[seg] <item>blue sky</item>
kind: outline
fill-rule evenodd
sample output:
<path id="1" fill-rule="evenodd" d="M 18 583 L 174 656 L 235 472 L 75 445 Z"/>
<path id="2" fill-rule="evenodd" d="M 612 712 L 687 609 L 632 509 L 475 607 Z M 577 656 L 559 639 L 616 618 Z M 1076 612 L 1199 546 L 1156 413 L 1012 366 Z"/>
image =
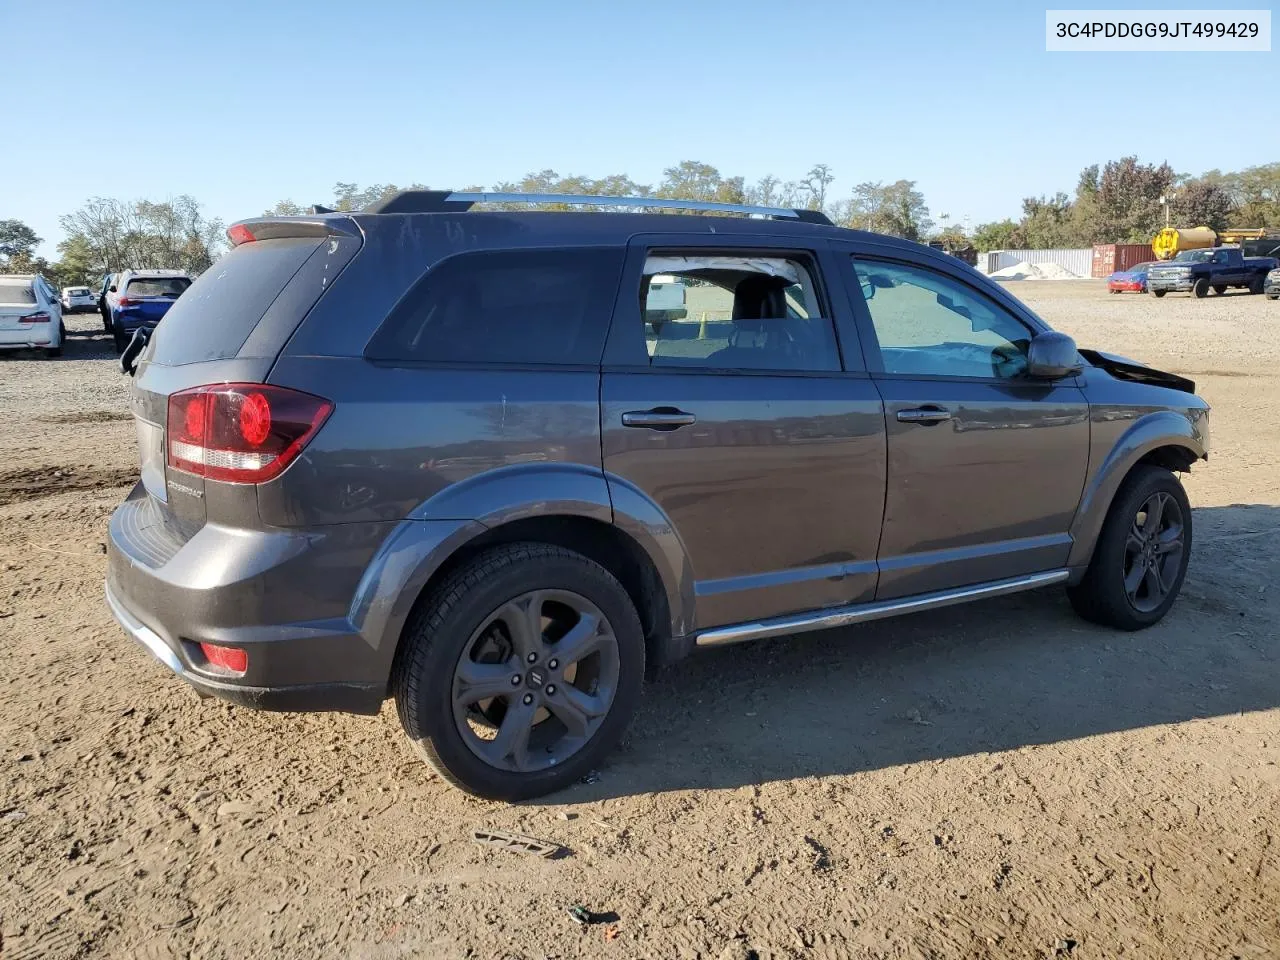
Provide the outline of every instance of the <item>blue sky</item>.
<path id="1" fill-rule="evenodd" d="M 29 85 L 28 116 L 45 130 L 0 149 L 0 218 L 22 218 L 44 238 L 47 256 L 61 235 L 56 219 L 93 196 L 158 199 L 189 192 L 225 221 L 256 215 L 282 198 L 325 203 L 335 182 L 422 182 L 439 187 L 490 184 L 544 168 L 593 176 L 625 171 L 641 183 L 657 183 L 663 168 L 686 158 L 711 163 L 727 175 L 799 177 L 816 162 L 832 166 L 837 197 L 863 180 L 915 179 L 933 211 L 975 223 L 1017 214 L 1022 196 L 1073 189 L 1081 167 L 1131 153 L 1193 173 L 1280 161 L 1280 137 L 1259 108 L 1251 121 L 1228 107 L 1239 75 L 1240 101 L 1259 104 L 1264 78 L 1280 78 L 1278 53 L 1046 53 L 1044 4 L 1017 2 L 763 2 L 735 0 L 393 2 L 116 0 L 107 15 L 100 4 L 63 0 L 0 0 L 0 36 L 47 40 L 5 45 L 10 91 Z M 1129 2 L 1123 7 L 1210 8 L 1214 3 Z M 1223 8 L 1266 5 L 1240 0 Z"/>

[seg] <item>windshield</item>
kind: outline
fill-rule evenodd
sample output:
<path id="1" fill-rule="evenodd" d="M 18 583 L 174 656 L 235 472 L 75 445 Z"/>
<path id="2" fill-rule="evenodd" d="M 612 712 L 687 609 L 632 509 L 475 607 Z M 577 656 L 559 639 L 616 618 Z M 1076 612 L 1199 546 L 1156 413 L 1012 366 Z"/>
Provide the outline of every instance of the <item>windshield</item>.
<path id="1" fill-rule="evenodd" d="M 183 277 L 155 278 L 130 280 L 127 290 L 127 296 L 140 298 L 151 297 L 179 297 L 190 285 L 192 281 Z"/>
<path id="2" fill-rule="evenodd" d="M 1174 259 L 1175 262 L 1189 262 L 1193 263 L 1206 262 L 1212 259 L 1213 252 L 1209 250 L 1194 250 L 1192 251 L 1183 251 L 1177 254 Z"/>
<path id="3" fill-rule="evenodd" d="M 37 303 L 36 297 L 31 281 L 0 278 L 0 303 L 28 305 Z"/>

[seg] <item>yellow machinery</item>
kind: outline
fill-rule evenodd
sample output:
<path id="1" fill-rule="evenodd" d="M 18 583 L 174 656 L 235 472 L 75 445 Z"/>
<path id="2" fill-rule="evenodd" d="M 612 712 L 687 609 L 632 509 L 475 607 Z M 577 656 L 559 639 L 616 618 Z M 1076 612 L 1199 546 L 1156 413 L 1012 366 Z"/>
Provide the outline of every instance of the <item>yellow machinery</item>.
<path id="1" fill-rule="evenodd" d="M 1158 232 L 1150 247 L 1158 260 L 1169 260 L 1181 251 L 1213 247 L 1217 244 L 1218 236 L 1214 230 L 1208 227 L 1181 228 L 1166 227 Z"/>
<path id="2" fill-rule="evenodd" d="M 1274 231 L 1263 228 L 1229 228 L 1218 233 L 1208 227 L 1202 226 L 1193 228 L 1163 228 L 1154 238 L 1151 245 L 1152 251 L 1159 260 L 1170 259 L 1180 251 L 1208 248 L 1223 244 L 1244 244 L 1248 241 L 1259 241 L 1273 237 Z"/>

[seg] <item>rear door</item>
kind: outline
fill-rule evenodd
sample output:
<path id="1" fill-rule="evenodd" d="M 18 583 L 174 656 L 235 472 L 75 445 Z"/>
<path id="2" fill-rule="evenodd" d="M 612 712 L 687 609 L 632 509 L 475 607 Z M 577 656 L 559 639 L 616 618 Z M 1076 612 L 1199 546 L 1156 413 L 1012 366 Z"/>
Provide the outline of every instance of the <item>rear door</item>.
<path id="1" fill-rule="evenodd" d="M 888 475 L 877 599 L 889 599 L 1055 569 L 1065 565 L 1072 541 L 1068 531 L 1082 492 L 1089 457 L 1089 407 L 1075 378 L 1048 383 L 1024 377 L 1029 340 L 1042 328 L 1030 315 L 998 300 L 973 285 L 962 265 L 904 255 L 900 248 L 884 251 L 847 244 L 844 258 L 871 375 L 884 399 L 888 441 Z"/>
<path id="2" fill-rule="evenodd" d="M 694 571 L 698 629 L 871 599 L 877 582 L 875 558 L 884 496 L 885 444 L 881 402 L 861 363 L 846 302 L 832 296 L 827 279 L 833 265 L 825 242 L 774 238 L 741 241 L 678 234 L 639 236 L 632 240 L 605 356 L 601 410 L 604 466 L 612 488 L 629 484 L 661 509 L 682 541 Z M 659 275 L 677 278 L 685 288 L 684 318 L 674 319 L 661 303 L 648 311 L 646 280 Z"/>

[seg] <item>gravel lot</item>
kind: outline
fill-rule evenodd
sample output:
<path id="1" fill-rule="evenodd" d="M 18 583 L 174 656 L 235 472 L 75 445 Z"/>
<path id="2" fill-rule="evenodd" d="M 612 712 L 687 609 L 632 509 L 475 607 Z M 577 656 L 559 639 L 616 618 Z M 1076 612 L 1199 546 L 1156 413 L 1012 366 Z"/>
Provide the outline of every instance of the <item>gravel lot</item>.
<path id="1" fill-rule="evenodd" d="M 476 801 L 448 788 L 410 755 L 390 709 L 377 718 L 261 714 L 195 698 L 114 626 L 101 598 L 106 520 L 133 480 L 137 466 L 123 383 L 95 315 L 70 318 L 70 343 L 61 361 L 0 357 L 0 769 L 0 957 L 410 957 L 1179 957 L 1280 957 L 1280 386 L 1280 304 L 1241 294 L 1205 299 L 1108 296 L 1099 282 L 1026 281 L 1009 287 L 1082 345 L 1106 348 L 1193 377 L 1213 407 L 1213 459 L 1186 480 L 1195 511 L 1195 552 L 1181 600 L 1160 626 L 1128 636 L 1083 624 L 1054 590 L 816 635 L 704 652 L 650 688 L 625 744 L 594 782 L 540 802 L 506 805 Z M 480 849 L 468 840 L 475 827 L 511 829 L 562 843 L 571 854 L 551 861 Z M 617 916 L 580 927 L 565 912 L 572 903 Z"/>

